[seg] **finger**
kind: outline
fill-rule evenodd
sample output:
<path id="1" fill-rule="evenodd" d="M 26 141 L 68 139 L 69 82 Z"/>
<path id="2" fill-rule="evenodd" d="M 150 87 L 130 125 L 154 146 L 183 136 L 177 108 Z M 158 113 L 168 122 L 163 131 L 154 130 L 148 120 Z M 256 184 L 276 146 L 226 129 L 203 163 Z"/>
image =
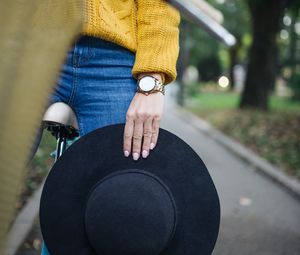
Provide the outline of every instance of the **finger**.
<path id="1" fill-rule="evenodd" d="M 143 158 L 146 158 L 149 154 L 151 140 L 152 134 L 152 125 L 153 119 L 154 118 L 150 117 L 149 118 L 148 117 L 144 123 L 143 134 L 143 141 L 142 154 Z"/>
<path id="2" fill-rule="evenodd" d="M 123 143 L 123 148 L 124 154 L 127 158 L 130 154 L 132 143 L 132 139 L 133 135 L 134 125 L 133 116 L 132 116 L 129 114 L 127 114 L 126 117 L 126 122 L 124 130 Z"/>
<path id="3" fill-rule="evenodd" d="M 133 155 L 133 159 L 136 160 L 138 159 L 140 155 L 141 145 L 143 134 L 143 120 L 139 118 L 138 118 L 136 119 L 135 119 L 134 123 L 133 140 L 133 147 L 132 151 Z"/>
<path id="4" fill-rule="evenodd" d="M 155 117 L 153 120 L 152 127 L 152 133 L 151 140 L 150 149 L 153 150 L 157 143 L 159 131 L 160 122 L 160 118 L 159 117 Z"/>

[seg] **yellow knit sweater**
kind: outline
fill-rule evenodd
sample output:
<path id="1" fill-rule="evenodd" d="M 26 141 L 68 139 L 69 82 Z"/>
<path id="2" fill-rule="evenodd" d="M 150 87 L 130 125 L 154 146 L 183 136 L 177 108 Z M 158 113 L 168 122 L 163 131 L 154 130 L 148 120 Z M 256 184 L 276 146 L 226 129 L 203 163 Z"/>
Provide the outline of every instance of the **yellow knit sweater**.
<path id="1" fill-rule="evenodd" d="M 136 54 L 135 62 L 132 71 L 132 75 L 136 80 L 139 73 L 148 72 L 160 72 L 164 74 L 163 77 L 164 84 L 167 84 L 176 79 L 176 64 L 179 52 L 179 31 L 180 15 L 178 11 L 163 0 L 85 0 L 85 16 L 86 18 L 83 29 L 82 34 L 98 37 L 115 43 L 128 49 Z"/>

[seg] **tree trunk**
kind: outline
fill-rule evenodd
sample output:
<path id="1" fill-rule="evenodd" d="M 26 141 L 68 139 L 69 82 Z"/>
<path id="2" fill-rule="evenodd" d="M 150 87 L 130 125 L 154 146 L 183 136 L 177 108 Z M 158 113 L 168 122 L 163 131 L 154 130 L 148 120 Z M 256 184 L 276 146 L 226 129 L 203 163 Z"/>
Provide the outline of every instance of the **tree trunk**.
<path id="1" fill-rule="evenodd" d="M 229 50 L 230 62 L 229 72 L 230 86 L 230 90 L 233 90 L 235 86 L 235 80 L 234 71 L 234 67 L 237 65 L 238 61 L 238 53 L 241 47 L 241 43 L 239 38 L 237 38 L 237 42 L 235 46 L 230 48 Z"/>
<path id="2" fill-rule="evenodd" d="M 179 90 L 177 96 L 177 102 L 180 106 L 184 106 L 185 92 L 185 87 L 183 81 L 183 77 L 185 69 L 188 65 L 190 57 L 190 49 L 187 42 L 189 34 L 191 30 L 190 24 L 186 21 L 182 21 L 181 26 L 181 35 L 180 33 L 181 39 L 180 41 L 181 45 L 179 55 L 177 63 L 177 79 L 179 86 Z"/>
<path id="3" fill-rule="evenodd" d="M 255 108 L 261 110 L 268 110 L 268 100 L 271 89 L 275 83 L 277 64 L 277 47 L 276 36 L 280 28 L 280 22 L 285 8 L 288 2 L 284 0 L 265 0 L 259 1 L 247 0 L 249 6 L 252 18 L 252 26 L 253 42 L 250 50 L 248 68 L 246 79 L 245 86 L 240 103 L 240 108 Z"/>
<path id="4" fill-rule="evenodd" d="M 233 90 L 235 85 L 234 69 L 234 65 L 235 66 L 237 62 L 236 57 L 237 59 L 237 54 L 236 47 L 232 47 L 229 51 L 230 61 L 229 73 L 230 85 L 230 90 Z"/>

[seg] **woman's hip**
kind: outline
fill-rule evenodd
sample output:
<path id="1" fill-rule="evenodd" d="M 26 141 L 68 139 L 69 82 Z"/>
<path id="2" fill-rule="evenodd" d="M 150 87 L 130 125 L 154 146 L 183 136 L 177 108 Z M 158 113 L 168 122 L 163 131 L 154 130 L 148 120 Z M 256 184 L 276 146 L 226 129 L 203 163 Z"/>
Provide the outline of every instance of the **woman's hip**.
<path id="1" fill-rule="evenodd" d="M 62 101 L 68 103 L 74 110 L 80 122 L 84 133 L 88 132 L 95 128 L 110 124 L 117 123 L 125 121 L 125 114 L 134 95 L 136 90 L 136 82 L 131 73 L 135 58 L 135 54 L 124 48 L 115 44 L 98 38 L 87 36 L 82 36 L 72 47 L 69 51 L 57 82 L 57 86 L 50 98 L 51 103 L 58 101 Z"/>

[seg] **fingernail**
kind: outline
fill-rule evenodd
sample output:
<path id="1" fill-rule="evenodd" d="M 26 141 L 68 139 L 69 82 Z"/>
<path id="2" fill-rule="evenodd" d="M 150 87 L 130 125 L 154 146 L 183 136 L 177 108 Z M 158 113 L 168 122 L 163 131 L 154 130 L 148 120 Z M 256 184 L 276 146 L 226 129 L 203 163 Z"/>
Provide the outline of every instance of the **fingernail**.
<path id="1" fill-rule="evenodd" d="M 148 151 L 144 150 L 143 150 L 142 154 L 143 158 L 146 158 L 148 155 Z"/>
<path id="2" fill-rule="evenodd" d="M 124 151 L 124 154 L 127 158 L 129 156 L 129 152 L 128 151 Z"/>
<path id="3" fill-rule="evenodd" d="M 136 153 L 133 153 L 133 159 L 136 160 L 140 157 L 139 156 L 138 153 L 134 152 Z"/>
<path id="4" fill-rule="evenodd" d="M 155 145 L 154 144 L 154 143 L 152 143 L 150 144 L 150 148 L 152 151 Z"/>

